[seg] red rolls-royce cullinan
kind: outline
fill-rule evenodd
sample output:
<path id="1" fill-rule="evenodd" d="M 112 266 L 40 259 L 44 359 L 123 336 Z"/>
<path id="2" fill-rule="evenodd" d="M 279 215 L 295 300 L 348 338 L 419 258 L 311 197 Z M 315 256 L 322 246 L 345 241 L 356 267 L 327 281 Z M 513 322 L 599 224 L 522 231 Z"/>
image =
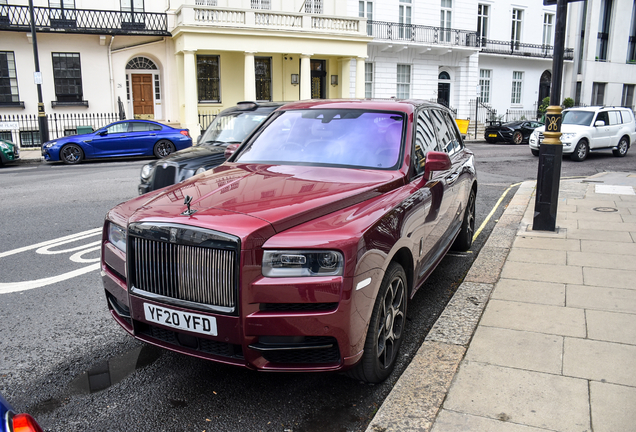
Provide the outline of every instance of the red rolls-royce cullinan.
<path id="1" fill-rule="evenodd" d="M 407 303 L 451 247 L 464 251 L 471 247 L 474 230 L 477 185 L 473 154 L 465 148 L 458 129 L 449 111 L 441 105 L 412 100 L 326 100 L 291 103 L 273 113 L 224 164 L 185 181 L 120 204 L 108 212 L 104 226 L 101 271 L 111 316 L 132 336 L 147 343 L 212 361 L 269 371 L 348 371 L 351 376 L 369 382 L 381 382 L 391 373 L 405 332 Z"/>

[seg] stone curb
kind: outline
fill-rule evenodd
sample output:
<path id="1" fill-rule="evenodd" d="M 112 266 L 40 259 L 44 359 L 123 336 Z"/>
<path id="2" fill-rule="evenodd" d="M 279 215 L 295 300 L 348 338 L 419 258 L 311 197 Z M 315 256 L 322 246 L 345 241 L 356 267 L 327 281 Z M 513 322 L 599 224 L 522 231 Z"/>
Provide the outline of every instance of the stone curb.
<path id="1" fill-rule="evenodd" d="M 496 225 L 462 283 L 436 322 L 410 364 L 399 379 L 367 428 L 365 432 L 395 432 L 412 431 L 427 432 L 431 429 L 459 366 L 463 358 L 506 260 L 535 190 L 536 181 L 527 181 L 522 183 Z"/>

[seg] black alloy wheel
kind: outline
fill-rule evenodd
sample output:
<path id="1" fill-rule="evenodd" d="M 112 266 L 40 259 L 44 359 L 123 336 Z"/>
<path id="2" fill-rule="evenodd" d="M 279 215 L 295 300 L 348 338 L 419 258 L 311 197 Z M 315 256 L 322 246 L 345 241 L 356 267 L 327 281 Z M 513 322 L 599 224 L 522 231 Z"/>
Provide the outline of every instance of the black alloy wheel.
<path id="1" fill-rule="evenodd" d="M 78 145 L 74 144 L 68 144 L 63 146 L 60 152 L 60 159 L 66 164 L 75 164 L 79 163 L 83 160 L 84 156 L 82 149 Z"/>
<path id="2" fill-rule="evenodd" d="M 156 143 L 153 150 L 154 154 L 157 158 L 162 158 L 167 156 L 174 152 L 175 148 L 172 142 L 166 139 L 162 139 Z"/>
<path id="3" fill-rule="evenodd" d="M 512 138 L 514 144 L 519 145 L 517 144 L 521 144 L 523 140 L 523 136 L 521 132 L 519 131 L 515 131 Z"/>
<path id="4" fill-rule="evenodd" d="M 400 347 L 405 333 L 406 315 L 408 292 L 406 275 L 401 265 L 392 261 L 387 270 L 377 296 L 366 337 L 363 356 L 358 365 L 347 374 L 351 377 L 368 383 L 379 383 L 385 380 L 391 373 L 394 368 Z"/>
<path id="5" fill-rule="evenodd" d="M 584 139 L 583 139 L 579 141 L 570 157 L 572 161 L 580 162 L 585 160 L 586 159 L 589 152 L 589 148 L 586 140 Z"/>
<path id="6" fill-rule="evenodd" d="M 629 147 L 629 143 L 627 137 L 622 137 L 616 149 L 613 150 L 613 155 L 617 157 L 624 157 L 627 153 Z"/>
<path id="7" fill-rule="evenodd" d="M 464 252 L 469 250 L 472 245 L 473 238 L 475 230 L 475 208 L 476 194 L 474 189 L 471 189 L 460 231 L 455 241 L 452 246 L 452 249 L 456 251 L 460 251 Z"/>

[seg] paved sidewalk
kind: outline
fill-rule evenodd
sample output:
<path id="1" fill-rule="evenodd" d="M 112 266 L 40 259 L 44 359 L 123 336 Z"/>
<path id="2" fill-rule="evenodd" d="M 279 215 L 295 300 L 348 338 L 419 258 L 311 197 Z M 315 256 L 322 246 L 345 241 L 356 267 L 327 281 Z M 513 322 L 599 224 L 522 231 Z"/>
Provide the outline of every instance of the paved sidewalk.
<path id="1" fill-rule="evenodd" d="M 30 149 L 20 149 L 20 158 L 15 163 L 34 163 L 39 162 L 44 160 L 41 153 L 41 148 L 39 147 L 34 149 L 28 148 Z"/>
<path id="2" fill-rule="evenodd" d="M 560 187 L 556 233 L 531 231 L 535 194 L 535 182 L 523 183 L 493 231 L 466 278 L 366 431 L 499 432 L 584 432 L 636 432 L 636 173 L 602 173 L 583 180 L 563 180 Z"/>

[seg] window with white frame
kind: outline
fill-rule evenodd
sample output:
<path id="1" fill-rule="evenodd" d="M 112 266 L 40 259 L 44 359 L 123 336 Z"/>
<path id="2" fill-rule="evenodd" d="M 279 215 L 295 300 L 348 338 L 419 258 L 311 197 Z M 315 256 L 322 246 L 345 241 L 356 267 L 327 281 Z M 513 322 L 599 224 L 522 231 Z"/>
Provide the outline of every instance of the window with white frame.
<path id="1" fill-rule="evenodd" d="M 373 63 L 365 63 L 365 98 L 372 98 L 373 96 Z"/>
<path id="2" fill-rule="evenodd" d="M 14 52 L 0 52 L 0 104 L 11 104 L 19 102 L 19 98 L 17 76 L 15 63 Z"/>
<path id="3" fill-rule="evenodd" d="M 271 8 L 271 0 L 251 0 L 251 9 L 259 9 L 270 10 Z"/>
<path id="4" fill-rule="evenodd" d="M 513 9 L 512 14 L 512 22 L 511 37 L 511 41 L 514 42 L 513 46 L 515 50 L 519 50 L 519 45 L 521 41 L 521 36 L 523 17 L 523 10 L 519 9 Z"/>
<path id="5" fill-rule="evenodd" d="M 400 0 L 399 9 L 399 22 L 400 26 L 399 33 L 399 39 L 411 39 L 411 27 L 410 29 L 411 21 L 411 0 Z"/>
<path id="6" fill-rule="evenodd" d="M 522 100 L 522 95 L 523 77 L 524 73 L 519 71 L 513 71 L 512 87 L 511 100 L 511 104 L 520 105 Z"/>
<path id="7" fill-rule="evenodd" d="M 604 106 L 604 95 L 607 82 L 606 83 L 593 82 L 592 93 L 591 105 Z"/>
<path id="8" fill-rule="evenodd" d="M 373 23 L 369 22 L 373 20 L 373 1 L 365 1 L 361 0 L 359 3 L 359 17 L 366 18 L 367 20 L 367 33 L 370 37 L 373 33 L 372 24 Z"/>
<path id="9" fill-rule="evenodd" d="M 480 98 L 482 102 L 486 103 L 490 103 L 490 97 L 491 81 L 492 71 L 490 70 L 480 69 L 480 78 L 479 82 L 480 86 Z"/>
<path id="10" fill-rule="evenodd" d="M 305 0 L 305 13 L 316 14 L 322 14 L 323 12 L 323 1 L 321 0 Z"/>
<path id="11" fill-rule="evenodd" d="M 399 99 L 408 99 L 410 96 L 411 69 L 410 65 L 397 64 L 397 82 L 396 97 Z"/>
<path id="12" fill-rule="evenodd" d="M 120 0 L 121 11 L 125 12 L 122 17 L 123 24 L 128 27 L 143 26 L 145 17 L 144 10 L 145 12 L 144 0 Z"/>
<path id="13" fill-rule="evenodd" d="M 611 20 L 612 16 L 613 0 L 602 0 L 601 4 L 601 8 L 599 16 L 599 26 L 597 40 L 596 61 L 607 61 L 609 44 Z"/>
<path id="14" fill-rule="evenodd" d="M 440 20 L 441 36 L 441 41 L 450 42 L 451 38 L 451 31 L 450 33 L 452 18 L 452 0 L 441 0 Z"/>
<path id="15" fill-rule="evenodd" d="M 553 45 L 554 14 L 549 13 L 545 13 L 544 16 L 543 30 L 543 34 L 542 45 Z"/>
<path id="16" fill-rule="evenodd" d="M 478 36 L 482 41 L 482 45 L 485 45 L 485 41 L 488 37 L 488 33 L 489 17 L 490 6 L 488 5 L 478 4 L 478 15 L 477 30 Z"/>
<path id="17" fill-rule="evenodd" d="M 632 84 L 624 84 L 623 87 L 622 96 L 622 100 L 621 105 L 624 107 L 633 108 L 634 102 L 634 92 L 636 85 Z"/>

